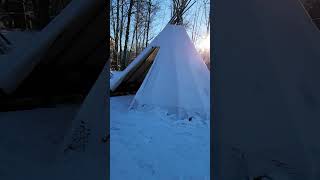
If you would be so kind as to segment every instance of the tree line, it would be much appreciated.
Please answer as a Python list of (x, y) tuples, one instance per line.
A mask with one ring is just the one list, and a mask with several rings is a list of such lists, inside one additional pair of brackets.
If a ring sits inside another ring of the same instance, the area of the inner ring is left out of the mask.
[(110, 36), (111, 68), (113, 70), (123, 70), (148, 44), (153, 37), (151, 33), (155, 24), (157, 19), (165, 18), (159, 15), (159, 11), (165, 11), (170, 15), (171, 10), (171, 17), (175, 11), (175, 3), (189, 3), (191, 11), (187, 11), (183, 16), (183, 24), (190, 33), (193, 42), (195, 43), (200, 39), (204, 32), (200, 31), (201, 27), (205, 27), (206, 31), (205, 33), (209, 35), (210, 23), (209, 16), (210, 0), (171, 0), (171, 4), (165, 4), (169, 7), (164, 7), (163, 3), (160, 8), (160, 0), (112, 0), (110, 12), (111, 38)]
[(152, 23), (154, 22), (156, 13), (160, 10), (159, 1), (153, 0), (112, 0), (110, 12), (111, 44), (111, 57), (112, 61), (111, 63), (112, 69), (117, 70), (122, 70), (129, 64), (131, 59), (139, 54), (143, 48), (147, 46), (151, 39), (151, 31)]
[(31, 30), (40, 30), (48, 24), (50, 20), (54, 18), (71, 0), (0, 0), (0, 29), (8, 29)]

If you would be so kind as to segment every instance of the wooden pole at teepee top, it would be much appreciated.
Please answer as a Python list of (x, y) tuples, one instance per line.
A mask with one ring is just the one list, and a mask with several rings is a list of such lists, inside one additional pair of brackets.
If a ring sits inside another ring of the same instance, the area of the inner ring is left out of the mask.
[(172, 0), (173, 6), (172, 4), (173, 11), (172, 9), (173, 14), (169, 22), (169, 24), (183, 25), (183, 16), (187, 10), (188, 10), (193, 6), (196, 1), (194, 1), (190, 6), (190, 4), (192, 0)]

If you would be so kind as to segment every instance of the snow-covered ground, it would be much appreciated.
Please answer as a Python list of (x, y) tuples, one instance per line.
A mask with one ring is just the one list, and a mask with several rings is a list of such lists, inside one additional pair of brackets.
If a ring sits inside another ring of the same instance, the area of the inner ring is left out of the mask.
[(210, 127), (209, 120), (195, 119), (188, 121), (187, 119), (179, 120), (174, 117), (167, 116), (165, 112), (155, 110), (147, 112), (141, 112), (132, 110), (128, 110), (128, 108), (133, 96), (120, 96), (118, 97), (111, 97), (110, 102), (110, 170), (111, 180), (126, 179), (135, 180), (146, 179), (150, 180), (155, 179), (164, 179), (168, 180), (173, 179), (177, 180), (181, 179), (185, 180), (188, 179), (207, 180), (210, 176)]
[(51, 108), (42, 108), (22, 111), (0, 112), (0, 120), (1, 124), (0, 129), (0, 180), (19, 180), (23, 179), (38, 180), (52, 180), (63, 179), (77, 180), (100, 179), (105, 179), (107, 164), (106, 160), (108, 155), (96, 157), (90, 156), (86, 153), (79, 152), (69, 153), (61, 157), (61, 144), (66, 133), (79, 109), (79, 105), (65, 105)]
[(62, 106), (55, 108), (43, 108), (23, 111), (1, 112), (0, 117), (1, 126), (0, 133), (0, 179), (21, 179), (21, 177), (34, 177), (39, 175), (45, 171), (46, 168), (51, 169), (51, 166), (55, 161), (58, 145), (61, 142), (66, 129), (71, 122), (78, 109), (77, 105), (73, 106)]

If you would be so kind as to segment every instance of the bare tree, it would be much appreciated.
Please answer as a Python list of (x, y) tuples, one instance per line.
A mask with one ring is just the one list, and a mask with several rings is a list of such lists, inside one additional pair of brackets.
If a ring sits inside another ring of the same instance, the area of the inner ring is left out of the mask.
[(209, 34), (210, 24), (210, 0), (202, 0), (202, 3), (204, 11), (204, 19), (206, 27), (206, 33)]
[(118, 43), (119, 37), (119, 17), (120, 19), (119, 15), (120, 11), (119, 13), (120, 9), (120, 0), (117, 0), (116, 9), (116, 27), (114, 36), (116, 37), (114, 37), (115, 41), (115, 46), (114, 61), (118, 61), (118, 49), (119, 41)]
[(121, 17), (119, 35), (119, 47), (120, 51), (119, 56), (118, 64), (120, 64), (122, 55), (122, 40), (124, 25), (124, 18), (125, 20), (124, 13), (124, 0), (121, 0)]
[(172, 4), (173, 11), (172, 9), (173, 15), (169, 23), (174, 24), (181, 25), (185, 24), (183, 22), (183, 15), (193, 6), (196, 1), (195, 0), (192, 4), (191, 1), (193, 0), (172, 0), (173, 6)]
[(127, 59), (127, 50), (129, 35), (130, 29), (130, 25), (132, 12), (132, 8), (134, 4), (134, 1), (132, 0), (130, 0), (129, 9), (128, 7), (127, 23), (125, 38), (124, 51), (122, 60), (121, 65), (121, 70), (123, 70), (125, 68)]
[(112, 34), (114, 41), (114, 47), (112, 50), (113, 55), (112, 62), (116, 61), (120, 69), (124, 69), (130, 60), (135, 57), (140, 53), (142, 49), (146, 47), (149, 42), (150, 38), (151, 25), (155, 15), (159, 8), (159, 4), (154, 0), (113, 0), (110, 11), (110, 25)]
[(148, 3), (148, 7), (147, 5), (148, 9), (148, 13), (146, 27), (146, 36), (145, 47), (147, 47), (148, 43), (149, 34), (151, 19), (152, 2), (152, 0), (149, 0)]
[(49, 11), (50, 1), (48, 0), (32, 0), (33, 5), (34, 9), (35, 17), (35, 25), (36, 29), (41, 29), (45, 27), (48, 23), (50, 20)]
[(138, 40), (139, 28), (138, 30), (140, 21), (139, 17), (140, 13), (140, 1), (138, 0), (136, 4), (136, 9), (135, 24), (135, 33), (136, 31), (135, 38), (135, 56), (139, 55), (138, 54)]

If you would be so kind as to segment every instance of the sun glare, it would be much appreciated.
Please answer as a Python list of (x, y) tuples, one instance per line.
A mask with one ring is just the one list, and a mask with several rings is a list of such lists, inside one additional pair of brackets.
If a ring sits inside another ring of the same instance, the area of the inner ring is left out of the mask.
[(201, 39), (198, 45), (198, 49), (201, 51), (205, 51), (210, 50), (210, 35), (206, 36), (205, 38)]

